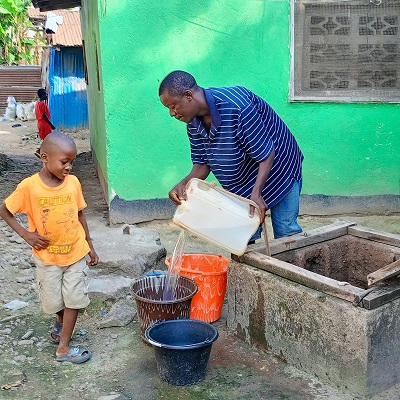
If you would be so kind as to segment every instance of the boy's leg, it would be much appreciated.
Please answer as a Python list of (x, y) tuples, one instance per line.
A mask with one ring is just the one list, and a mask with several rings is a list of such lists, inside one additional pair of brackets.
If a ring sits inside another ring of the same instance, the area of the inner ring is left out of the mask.
[(78, 313), (78, 309), (65, 308), (63, 311), (63, 327), (60, 338), (60, 342), (57, 349), (56, 356), (68, 353), (69, 349), (70, 349), (69, 344), (76, 322)]
[(87, 276), (88, 272), (88, 268), (85, 258), (65, 268), (63, 276), (62, 289), (63, 299), (65, 307), (62, 313), (58, 313), (58, 317), (63, 319), (63, 327), (58, 348), (56, 352), (57, 361), (83, 362), (90, 358), (91, 354), (88, 350), (82, 350), (78, 348), (68, 346), (75, 327), (79, 310), (85, 308), (89, 304)]
[(297, 223), (297, 219), (299, 212), (299, 205), (301, 186), (301, 181), (295, 181), (291, 190), (278, 204), (271, 208), (271, 218), (274, 234), (274, 238), (278, 238), (293, 235), (302, 232), (301, 226)]
[(62, 323), (63, 323), (63, 318), (64, 310), (62, 310), (56, 313), (56, 318), (57, 322)]
[(62, 310), (56, 313), (56, 320), (50, 332), (51, 337), (51, 341), (56, 344), (58, 344), (59, 343), (63, 325), (63, 310)]
[(55, 265), (49, 266), (44, 264), (40, 259), (33, 255), (32, 259), (36, 267), (36, 272), (38, 292), (42, 305), (43, 311), (47, 314), (56, 314), (56, 320), (50, 333), (50, 338), (52, 342), (58, 344), (60, 336), (59, 334), (62, 329), (62, 317), (64, 305), (62, 294), (62, 278), (64, 269)]
[(60, 342), (56, 351), (56, 359), (59, 361), (67, 361), (75, 363), (79, 363), (87, 361), (91, 357), (91, 353), (87, 350), (83, 350), (76, 347), (70, 347), (69, 344), (72, 334), (74, 330), (79, 310), (69, 308), (65, 308), (63, 316), (63, 327), (60, 338)]
[[(56, 356), (61, 356), (67, 354), (70, 350), (69, 343), (73, 333), (76, 323), (79, 309), (64, 308), (64, 312), (63, 327), (60, 339), (60, 342), (56, 351)], [(80, 353), (80, 358), (85, 357), (91, 353), (87, 350), (85, 350)]]

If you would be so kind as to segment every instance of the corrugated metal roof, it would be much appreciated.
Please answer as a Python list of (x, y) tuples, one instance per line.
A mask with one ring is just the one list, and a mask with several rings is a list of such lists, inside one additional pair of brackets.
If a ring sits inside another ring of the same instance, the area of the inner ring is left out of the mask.
[(32, 0), (34, 7), (38, 8), (42, 11), (46, 11), (53, 10), (71, 8), (81, 6), (81, 1), (79, 0)]
[[(52, 37), (52, 46), (82, 46), (82, 38), (80, 18), (80, 11), (60, 10), (55, 10), (50, 12), (63, 17), (63, 21), (61, 25), (59, 25), (56, 33), (51, 35)], [(44, 24), (47, 17), (47, 12), (42, 12), (32, 6), (27, 8), (29, 18), (34, 19), (42, 19)]]
[(0, 114), (3, 115), (7, 105), (7, 100), (8, 96), (13, 96), (17, 102), (25, 103), (34, 100), (37, 96), (37, 91), (41, 86), (41, 70), (40, 66), (0, 66)]

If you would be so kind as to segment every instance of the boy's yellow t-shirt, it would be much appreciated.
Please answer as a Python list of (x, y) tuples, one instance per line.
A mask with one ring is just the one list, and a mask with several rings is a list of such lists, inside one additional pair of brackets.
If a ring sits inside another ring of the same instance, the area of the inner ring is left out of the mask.
[(20, 182), (16, 189), (5, 201), (6, 208), (13, 214), (20, 212), (28, 214), (28, 230), (32, 232), (37, 231), (39, 235), (52, 239), (50, 245), (45, 249), (40, 250), (32, 249), (34, 255), (43, 261), (45, 265), (69, 266), (83, 258), (90, 250), (84, 229), (78, 218), (78, 212), (87, 206), (84, 198), (79, 180), (73, 175), (68, 175), (59, 187), (50, 187), (44, 184), (38, 173)]

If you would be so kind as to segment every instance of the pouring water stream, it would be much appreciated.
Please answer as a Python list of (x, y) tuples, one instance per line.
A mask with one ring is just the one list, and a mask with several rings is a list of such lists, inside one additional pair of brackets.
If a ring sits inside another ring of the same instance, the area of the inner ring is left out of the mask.
[(179, 236), (172, 255), (168, 269), (168, 273), (166, 278), (165, 287), (163, 294), (163, 301), (170, 301), (176, 299), (176, 292), (177, 282), (181, 268), (182, 268), (183, 257), (182, 257), (187, 237), (187, 233), (185, 230), (181, 230), (181, 232)]

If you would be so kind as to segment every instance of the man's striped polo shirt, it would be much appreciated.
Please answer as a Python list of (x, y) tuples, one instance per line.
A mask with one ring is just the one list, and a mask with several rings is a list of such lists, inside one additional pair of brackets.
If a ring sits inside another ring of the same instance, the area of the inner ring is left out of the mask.
[(196, 117), (186, 126), (190, 142), (192, 162), (196, 164), (207, 164), (224, 189), (249, 199), (256, 180), (259, 162), (265, 160), (275, 148), (275, 155), (274, 162), (262, 194), (265, 201), (269, 208), (277, 204), (291, 189), (295, 180), (299, 181), (301, 177), (301, 167), (303, 155), (294, 137), (284, 122), (265, 101), (243, 86), (203, 89), (211, 113), (212, 121), (210, 132), (206, 131), (201, 118)]

